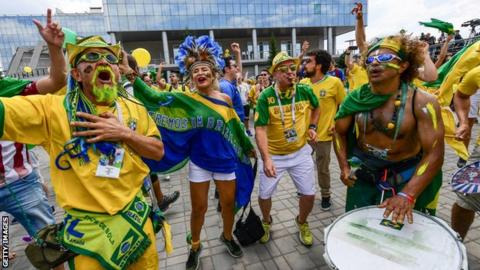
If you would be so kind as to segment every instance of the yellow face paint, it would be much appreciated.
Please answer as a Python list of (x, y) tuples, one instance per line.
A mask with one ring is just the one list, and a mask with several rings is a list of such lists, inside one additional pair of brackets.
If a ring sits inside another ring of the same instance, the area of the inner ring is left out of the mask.
[(432, 145), (432, 149), (433, 148), (436, 146), (437, 142), (437, 141), (436, 139)]
[(421, 165), (417, 171), (416, 175), (419, 176), (423, 175), (427, 169), (429, 164), (429, 162), (425, 162), (425, 163)]
[(340, 141), (338, 137), (335, 137), (336, 147), (337, 147), (337, 151), (340, 151), (341, 149), (341, 145)]
[(431, 103), (427, 103), (426, 107), (428, 112), (430, 115), (432, 119), (433, 125), (434, 130), (437, 130), (438, 126), (437, 120), (437, 116), (434, 108), (432, 104)]
[(397, 70), (401, 69), (400, 68), (400, 66), (396, 64), (392, 63), (386, 63), (386, 67), (391, 68)]
[(355, 121), (355, 125), (354, 123), (356, 138), (358, 139), (360, 133), (359, 132), (359, 128), (357, 123)]

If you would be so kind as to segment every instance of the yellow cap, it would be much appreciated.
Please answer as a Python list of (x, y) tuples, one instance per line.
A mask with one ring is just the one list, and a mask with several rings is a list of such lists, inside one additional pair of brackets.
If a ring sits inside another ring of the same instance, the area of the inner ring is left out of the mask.
[(282, 51), (276, 55), (272, 61), (272, 64), (270, 68), (269, 69), (270, 74), (274, 74), (273, 73), (280, 63), (284, 62), (291, 60), (294, 61), (295, 64), (298, 65), (300, 61), (298, 58), (296, 58), (289, 56), (287, 52), (283, 51)]
[(90, 48), (104, 48), (110, 50), (115, 56), (119, 57), (121, 53), (121, 48), (120, 44), (116, 44), (112, 45), (108, 44), (101, 36), (90, 36), (80, 40), (75, 44), (67, 43), (66, 48), (68, 56), (70, 66), (73, 67), (75, 63), (74, 63), (78, 56), (84, 51)]

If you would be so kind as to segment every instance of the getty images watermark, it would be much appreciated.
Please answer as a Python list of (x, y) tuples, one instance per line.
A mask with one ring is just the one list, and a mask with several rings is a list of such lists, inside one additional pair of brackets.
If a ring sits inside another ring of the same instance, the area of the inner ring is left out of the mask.
[(9, 265), (9, 217), (7, 216), (2, 216), (1, 235), (1, 245), (2, 251), (1, 249), (2, 255), (1, 253), (2, 259), (2, 267), (7, 268)]

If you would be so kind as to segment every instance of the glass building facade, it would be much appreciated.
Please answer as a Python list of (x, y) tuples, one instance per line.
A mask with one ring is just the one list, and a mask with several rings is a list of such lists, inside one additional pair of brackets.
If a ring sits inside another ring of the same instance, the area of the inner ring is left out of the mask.
[(273, 0), (251, 1), (217, 0), (166, 0), (162, 1), (148, 0), (137, 0), (133, 1), (123, 0), (104, 0), (104, 11), (109, 19), (109, 30), (114, 32), (119, 31), (147, 31), (170, 30), (199, 29), (220, 29), (302, 27), (329, 26), (353, 26), (355, 17), (350, 14), (352, 7), (352, 0)]
[[(82, 36), (97, 34), (104, 35), (108, 41), (121, 41), (127, 49), (142, 47), (149, 49), (154, 60), (161, 61), (162, 58), (171, 63), (176, 49), (187, 33), (196, 35), (209, 34), (224, 46), (228, 46), (230, 41), (239, 40), (243, 53), (242, 57), (247, 60), (263, 60), (269, 57), (269, 36), (274, 35), (279, 38), (277, 48), (295, 55), (300, 51), (301, 40), (316, 39), (319, 48), (323, 48), (323, 39), (331, 52), (335, 53), (335, 36), (354, 30), (355, 18), (350, 13), (353, 5), (351, 0), (230, 0), (103, 0), (103, 10), (99, 12), (70, 14), (57, 11), (54, 18), (63, 26), (70, 28)], [(44, 20), (44, 16), (0, 16), (0, 62), (4, 69), (8, 69), (12, 58), (18, 46), (36, 46), (41, 40), (32, 19)], [(367, 0), (361, 0), (366, 11)]]
[[(16, 51), (17, 47), (24, 46), (35, 46), (42, 40), (35, 25), (31, 20), (36, 19), (44, 23), (45, 25), (45, 16), (40, 15), (38, 16), (0, 16), (0, 65), (6, 70), (9, 66), (11, 60)], [(100, 34), (109, 39), (105, 25), (103, 13), (76, 13), (72, 14), (66, 13), (55, 13), (55, 20), (59, 21), (63, 27), (66, 27), (75, 31), (78, 35), (83, 36), (98, 34)]]

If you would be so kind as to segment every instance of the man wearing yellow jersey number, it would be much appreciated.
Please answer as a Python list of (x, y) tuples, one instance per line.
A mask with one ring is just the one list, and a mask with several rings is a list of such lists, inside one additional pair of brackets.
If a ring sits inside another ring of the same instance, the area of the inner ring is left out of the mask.
[[(283, 174), (288, 172), (301, 195), (299, 203), (299, 214), (295, 220), (299, 231), (299, 239), (304, 246), (312, 246), (313, 238), (308, 225), (307, 218), (313, 207), (315, 192), (313, 161), (311, 156), (312, 148), (305, 142), (315, 139), (319, 112), (317, 99), (309, 86), (295, 83), (298, 63), (298, 59), (290, 57), (286, 52), (281, 52), (273, 58), (271, 70), (275, 79), (275, 84), (263, 90), (258, 99), (255, 120), (256, 140), (262, 159), (263, 170), (259, 171), (260, 182), (259, 187), (259, 204), (262, 212), (265, 234), (259, 241), (264, 244), (270, 240), (270, 231), (271, 221), (270, 212), (272, 203), (271, 198)], [(312, 112), (308, 127), (307, 121), (310, 111)]]

